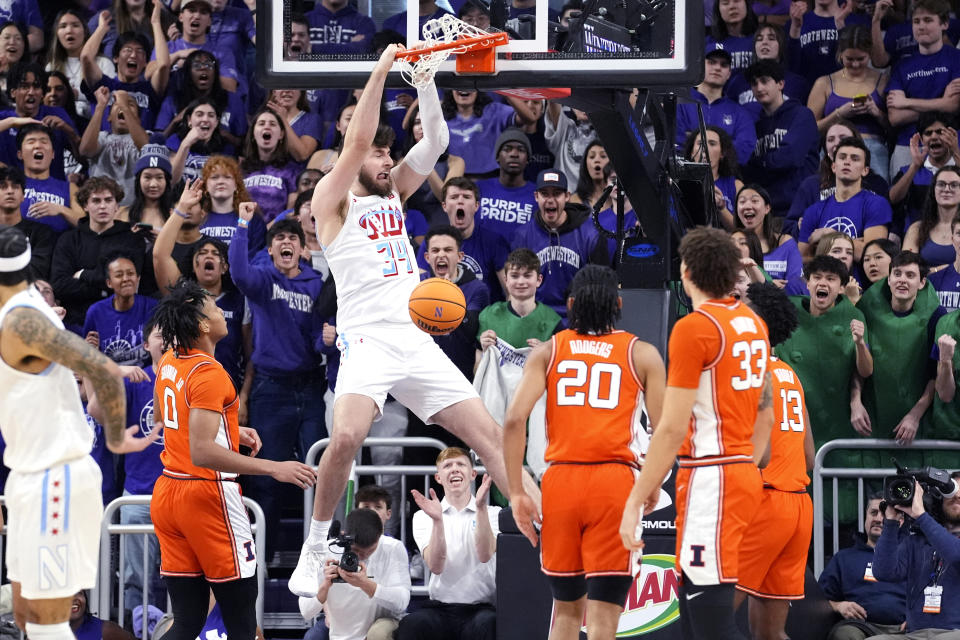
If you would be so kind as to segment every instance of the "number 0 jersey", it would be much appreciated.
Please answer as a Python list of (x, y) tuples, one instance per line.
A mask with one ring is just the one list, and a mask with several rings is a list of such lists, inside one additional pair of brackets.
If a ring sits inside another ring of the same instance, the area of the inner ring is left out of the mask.
[(670, 335), (668, 386), (698, 390), (687, 437), (680, 449), (679, 456), (689, 458), (721, 458), (752, 458), (753, 448), (751, 440), (770, 352), (766, 324), (743, 303), (730, 299), (710, 300), (702, 304), (693, 312), (677, 321)]
[(764, 483), (782, 491), (793, 492), (803, 491), (809, 483), (804, 450), (805, 430), (807, 426), (805, 411), (804, 392), (798, 376), (788, 364), (772, 356), (769, 361), (769, 368), (772, 374), (774, 422), (771, 438), (771, 455), (768, 465), (761, 471)]
[(555, 334), (551, 339), (552, 352), (547, 371), (546, 446), (545, 459), (548, 463), (592, 463), (617, 461), (636, 466), (641, 464), (649, 439), (646, 430), (649, 421), (645, 410), (643, 386), (634, 368), (632, 353), (637, 336), (619, 330), (603, 335), (585, 335), (568, 329)]
[(407, 237), (399, 194), (395, 191), (388, 197), (373, 195), (360, 197), (348, 191), (345, 220), (342, 228), (334, 239), (324, 250), (331, 273), (336, 283), (338, 308), (337, 329), (341, 334), (361, 326), (376, 324), (411, 324), (408, 309), (410, 295), (420, 280), (414, 252)]
[(194, 349), (175, 357), (173, 350), (167, 350), (158, 363), (155, 387), (164, 426), (164, 449), (161, 455), (165, 475), (176, 478), (200, 478), (212, 480), (233, 479), (237, 474), (220, 472), (193, 464), (190, 453), (190, 435), (189, 414), (191, 409), (204, 409), (220, 414), (219, 429), (215, 439), (216, 444), (235, 452), (239, 452), (238, 397), (231, 378), (220, 363), (207, 353)]

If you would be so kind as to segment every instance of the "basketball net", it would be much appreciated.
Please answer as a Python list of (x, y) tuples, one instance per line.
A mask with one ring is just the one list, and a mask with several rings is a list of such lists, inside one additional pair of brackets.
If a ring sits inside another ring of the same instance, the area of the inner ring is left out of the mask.
[(422, 29), (423, 40), (411, 49), (400, 52), (397, 57), (403, 79), (409, 84), (417, 88), (424, 88), (432, 83), (435, 75), (441, 64), (451, 55), (457, 55), (456, 69), (458, 74), (468, 73), (489, 74), (495, 73), (495, 47), (507, 44), (508, 38), (504, 32), (488, 32), (468, 24), (449, 14), (445, 14), (441, 17), (428, 21)]

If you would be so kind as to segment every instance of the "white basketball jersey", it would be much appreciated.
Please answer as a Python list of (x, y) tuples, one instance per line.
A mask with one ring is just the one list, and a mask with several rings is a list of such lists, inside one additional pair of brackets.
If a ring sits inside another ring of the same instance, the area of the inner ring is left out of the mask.
[(374, 324), (411, 324), (408, 308), (410, 295), (420, 280), (415, 254), (407, 236), (399, 194), (395, 190), (389, 197), (373, 195), (361, 197), (349, 192), (347, 211), (343, 227), (333, 241), (324, 249), (328, 264), (336, 284), (338, 304), (337, 329), (339, 333)]
[[(63, 365), (52, 363), (42, 373), (32, 374), (13, 369), (0, 356), (0, 431), (6, 443), (3, 461), (6, 466), (17, 472), (37, 472), (88, 455), (92, 449), (94, 434), (87, 422), (73, 372)], [(35, 289), (31, 287), (12, 297), (0, 310), (0, 333), (6, 314), (17, 307), (31, 307), (41, 312), (59, 329), (64, 330), (64, 325)]]

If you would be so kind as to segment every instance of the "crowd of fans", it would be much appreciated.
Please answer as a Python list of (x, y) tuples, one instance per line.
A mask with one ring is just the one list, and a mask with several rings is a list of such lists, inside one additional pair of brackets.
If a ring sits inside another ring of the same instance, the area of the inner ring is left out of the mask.
[[(155, 303), (179, 277), (193, 278), (218, 299), (230, 329), (215, 353), (240, 389), (240, 422), (257, 428), (264, 443), (260, 456), (302, 459), (311, 443), (327, 435), (337, 374), (336, 294), (310, 214), (312, 188), (336, 162), (358, 90), (265, 90), (254, 75), (256, 3), (233, 0), (97, 0), (44, 17), (36, 0), (13, 0), (0, 6), (0, 224), (17, 226), (30, 237), (34, 283), (71, 328), (125, 368), (130, 423), (152, 430), (153, 368), (163, 349), (149, 316)], [(946, 0), (807, 1), (707, 1), (705, 79), (677, 109), (677, 149), (688, 158), (710, 162), (720, 223), (744, 253), (743, 283), (769, 279), (791, 294), (800, 312), (800, 328), (777, 350), (803, 380), (817, 446), (839, 437), (957, 438), (960, 410), (955, 381), (960, 320), (960, 145), (955, 127), (960, 101), (960, 24)], [(470, 379), (489, 348), (498, 350), (501, 364), (523, 359), (517, 353), (548, 338), (564, 324), (566, 290), (576, 271), (588, 263), (610, 264), (613, 247), (589, 220), (593, 209), (612, 230), (618, 192), (605, 190), (617, 174), (585, 113), (554, 103), (460, 90), (443, 92), (443, 110), (450, 133), (449, 147), (419, 191), (405, 202), (406, 225), (422, 274), (448, 278), (463, 288), (469, 309), (461, 327), (436, 340)], [(346, 0), (294, 2), (284, 53), (371, 53), (404, 39), (405, 13), (376, 22)], [(97, 439), (106, 498), (149, 493), (160, 469), (157, 446), (118, 462)], [(413, 89), (386, 90), (381, 116), (396, 132), (395, 161), (423, 135)], [(476, 0), (420, 0), (420, 24), (448, 12), (482, 28), (490, 23), (486, 7)], [(449, 435), (428, 429), (389, 402), (371, 435)], [(273, 523), (279, 519), (281, 491), (263, 476), (245, 487)], [(885, 466), (869, 451), (846, 454), (845, 465)], [(535, 1), (511, 0), (511, 19), (532, 13)], [(139, 597), (139, 567), (124, 577), (130, 601)], [(581, 5), (573, 0), (549, 17), (564, 24)], [(399, 448), (375, 452), (377, 465), (400, 462)], [(149, 511), (128, 508), (124, 522), (149, 522)], [(399, 503), (399, 484), (383, 477), (384, 490)], [(238, 225), (240, 202), (259, 203)], [(840, 518), (853, 521), (859, 515), (846, 499)], [(956, 466), (946, 457), (928, 453), (926, 463)], [(697, 106), (706, 119), (706, 144), (699, 134)], [(385, 533), (397, 533), (397, 516), (384, 521)], [(276, 547), (276, 527), (269, 527), (268, 556)], [(638, 220), (626, 200), (627, 228)]]

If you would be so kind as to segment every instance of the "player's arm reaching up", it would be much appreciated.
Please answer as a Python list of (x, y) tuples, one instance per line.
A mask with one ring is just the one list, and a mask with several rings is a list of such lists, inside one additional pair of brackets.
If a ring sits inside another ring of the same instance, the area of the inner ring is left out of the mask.
[(315, 220), (319, 239), (324, 246), (334, 239), (343, 223), (340, 214), (343, 202), (370, 151), (378, 127), (384, 83), (398, 51), (397, 45), (388, 45), (373, 70), (359, 99), (344, 138), (342, 150), (331, 171), (320, 180), (315, 189), (311, 205), (311, 212)]
[(401, 162), (391, 172), (395, 186), (402, 200), (414, 193), (434, 170), (437, 162), (449, 144), (449, 131), (442, 110), (435, 84), (431, 82), (427, 87), (418, 88), (419, 113), (424, 137), (412, 147)]
[(15, 363), (38, 359), (59, 363), (91, 381), (102, 408), (103, 424), (109, 450), (115, 453), (124, 453), (143, 450), (148, 443), (145, 438), (136, 438), (131, 430), (125, 429), (126, 413), (125, 394), (120, 367), (84, 340), (69, 331), (58, 329), (40, 311), (27, 307), (19, 307), (9, 312), (4, 322), (4, 331), (0, 333), (0, 351), (7, 362)]

